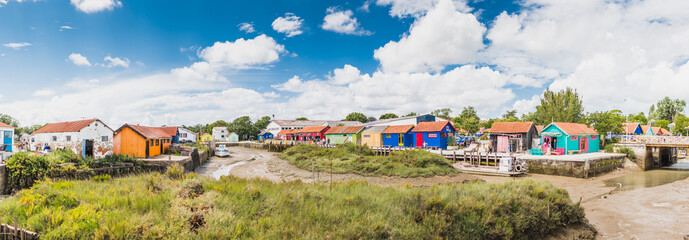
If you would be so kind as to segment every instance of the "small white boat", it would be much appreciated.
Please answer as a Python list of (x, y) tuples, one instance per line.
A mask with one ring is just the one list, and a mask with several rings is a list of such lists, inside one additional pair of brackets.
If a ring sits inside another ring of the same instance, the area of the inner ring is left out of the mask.
[(219, 145), (215, 150), (215, 155), (219, 157), (225, 157), (229, 156), (229, 151), (226, 147), (225, 145)]

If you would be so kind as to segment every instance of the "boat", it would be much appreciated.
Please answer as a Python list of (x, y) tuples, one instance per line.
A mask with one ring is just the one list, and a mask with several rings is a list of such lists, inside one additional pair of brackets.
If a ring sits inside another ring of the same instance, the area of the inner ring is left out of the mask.
[(229, 156), (229, 151), (226, 147), (225, 145), (219, 145), (215, 150), (215, 155), (219, 157), (225, 157)]

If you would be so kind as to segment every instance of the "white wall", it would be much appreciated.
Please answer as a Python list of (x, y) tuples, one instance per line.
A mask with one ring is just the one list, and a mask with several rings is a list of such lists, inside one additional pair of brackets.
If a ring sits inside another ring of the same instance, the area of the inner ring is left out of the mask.
[(393, 121), (385, 123), (375, 124), (370, 126), (390, 126), (409, 125), (417, 125), (417, 118), (412, 118), (410, 119), (406, 119)]
[[(85, 139), (89, 139), (94, 140), (94, 158), (98, 159), (108, 155), (113, 154), (113, 142), (114, 132), (100, 121), (95, 121), (78, 132), (45, 133), (33, 134), (31, 137), (30, 150), (36, 150), (37, 146), (40, 151), (46, 142), (50, 147), (53, 150), (60, 148), (70, 149), (77, 154), (82, 155), (82, 141)], [(102, 141), (102, 137), (107, 136), (107, 141)], [(67, 136), (71, 136), (71, 141), (67, 141)], [(53, 141), (53, 137), (57, 137), (57, 141)]]
[[(190, 141), (195, 143), (197, 141), (195, 133), (187, 129), (183, 128), (178, 128), (178, 138), (180, 142), (186, 141)], [(186, 137), (184, 136), (186, 133)]]
[(225, 127), (221, 128), (215, 127), (217, 128), (213, 128), (212, 131), (213, 140), (217, 142), (223, 142), (227, 141), (227, 134), (229, 133)]

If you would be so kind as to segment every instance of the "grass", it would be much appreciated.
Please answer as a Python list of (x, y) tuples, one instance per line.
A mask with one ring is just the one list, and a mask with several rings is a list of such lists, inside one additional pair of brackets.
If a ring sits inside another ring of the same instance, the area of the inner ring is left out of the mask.
[(458, 172), (451, 163), (440, 155), (421, 150), (409, 150), (394, 152), (389, 156), (375, 156), (373, 151), (369, 148), (353, 144), (344, 144), (334, 148), (324, 149), (310, 145), (298, 145), (287, 149), (281, 154), (281, 158), (288, 160), (292, 164), (300, 168), (311, 171), (312, 166), (321, 171), (329, 172), (332, 157), (333, 173), (354, 173), (362, 175), (407, 177), (427, 177), (440, 175), (445, 176), (458, 174)]
[(565, 226), (583, 221), (583, 209), (570, 201), (567, 192), (544, 182), (524, 181), (493, 184), (479, 182), (465, 184), (439, 185), (429, 188), (397, 187), (379, 187), (360, 182), (335, 183), (331, 192), (326, 184), (315, 186), (298, 181), (274, 183), (258, 179), (249, 180), (233, 177), (224, 177), (219, 180), (192, 177), (176, 180), (155, 173), (101, 181), (45, 181), (0, 202), (0, 222), (11, 222), (16, 215), (21, 226), (37, 232), (45, 239), (293, 239), (539, 239)]

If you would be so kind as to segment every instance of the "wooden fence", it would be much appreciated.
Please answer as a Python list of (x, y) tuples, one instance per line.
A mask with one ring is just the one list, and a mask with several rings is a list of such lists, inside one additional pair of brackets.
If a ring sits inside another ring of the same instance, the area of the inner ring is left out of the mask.
[(18, 226), (16, 217), (14, 217), (14, 225), (4, 224), (0, 224), (0, 240), (24, 240), (39, 239), (39, 234), (17, 227)]

